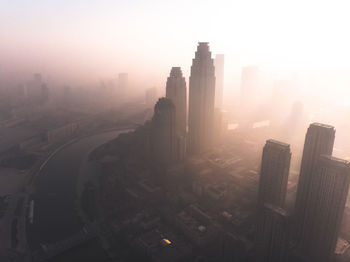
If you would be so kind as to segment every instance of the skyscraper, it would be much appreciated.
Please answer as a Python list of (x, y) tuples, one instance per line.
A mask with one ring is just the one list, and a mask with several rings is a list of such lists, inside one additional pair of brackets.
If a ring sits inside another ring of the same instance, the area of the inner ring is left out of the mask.
[(192, 62), (189, 89), (189, 152), (194, 154), (203, 152), (211, 148), (213, 141), (214, 106), (215, 98), (215, 69), (208, 43), (204, 42), (199, 42), (195, 56)]
[(151, 152), (155, 162), (161, 165), (168, 165), (172, 163), (176, 160), (176, 128), (175, 111), (175, 107), (171, 100), (166, 98), (160, 98), (156, 104), (154, 108), (154, 114), (151, 123)]
[(258, 221), (255, 242), (255, 252), (254, 254), (256, 262), (278, 262), (287, 261), (288, 255), (288, 221), (289, 217), (286, 211), (279, 207), (269, 204), (265, 204), (260, 210), (260, 215)]
[(263, 151), (259, 184), (259, 193), (258, 198), (259, 206), (263, 206), (266, 202), (280, 207), (284, 206), (287, 188), (290, 163), (291, 155), (290, 148), (289, 144), (270, 139), (266, 141)]
[(333, 126), (317, 123), (312, 123), (309, 127), (306, 135), (305, 140), (298, 185), (295, 207), (295, 223), (296, 227), (295, 230), (295, 241), (300, 242), (306, 226), (306, 215), (308, 211), (313, 203), (310, 199), (311, 193), (310, 192), (314, 190), (314, 186), (312, 183), (313, 177), (316, 173), (314, 172), (321, 154), (332, 155), (333, 147), (335, 136), (335, 130)]
[(348, 192), (350, 179), (350, 162), (330, 156), (323, 155), (318, 159), (317, 168), (314, 168), (311, 183), (310, 194), (308, 199), (302, 237), (299, 243), (298, 251), (305, 260), (312, 262), (331, 262), (334, 258), (334, 253), (337, 241)]
[(186, 83), (185, 79), (182, 74), (181, 67), (172, 67), (170, 75), (167, 79), (166, 86), (166, 97), (172, 101), (175, 106), (176, 112), (176, 126), (178, 135), (186, 135), (187, 119), (187, 96)]
[(216, 87), (215, 90), (215, 107), (220, 108), (222, 108), (223, 100), (224, 79), (224, 54), (217, 54), (215, 58), (214, 64), (215, 64)]

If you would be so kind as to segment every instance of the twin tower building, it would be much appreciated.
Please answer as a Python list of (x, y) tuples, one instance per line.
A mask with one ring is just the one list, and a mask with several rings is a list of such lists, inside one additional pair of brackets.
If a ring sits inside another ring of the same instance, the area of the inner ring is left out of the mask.
[(291, 154), (289, 145), (273, 140), (268, 140), (263, 150), (259, 187), (259, 204), (260, 212), (257, 226), (255, 251), (256, 255), (256, 262), (279, 262), (283, 261), (314, 262), (334, 262), (335, 252), (350, 183), (350, 162), (332, 156), (335, 134), (335, 130), (333, 126), (313, 122), (309, 127), (306, 135), (297, 190), (294, 212), (288, 214), (284, 209), (284, 205), (286, 196)]
[[(215, 94), (216, 79), (214, 61), (211, 56), (208, 43), (204, 42), (200, 42), (195, 53), (195, 57), (192, 62), (191, 73), (189, 80), (189, 96), (188, 119), (188, 126), (187, 123), (187, 97), (186, 82), (180, 67), (173, 67), (167, 80), (166, 87), (166, 98), (161, 98), (157, 103), (152, 121), (154, 129), (152, 133), (152, 143), (153, 151), (157, 160), (166, 164), (172, 162), (183, 159), (186, 151), (191, 154), (196, 154), (204, 152), (211, 148), (213, 143)], [(222, 95), (223, 77), (220, 77), (217, 99), (222, 99)], [(223, 70), (223, 55), (219, 55), (221, 62), (219, 66)]]

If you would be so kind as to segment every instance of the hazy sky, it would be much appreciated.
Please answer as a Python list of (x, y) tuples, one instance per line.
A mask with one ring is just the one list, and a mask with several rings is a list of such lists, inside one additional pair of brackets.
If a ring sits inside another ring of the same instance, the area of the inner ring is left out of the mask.
[(169, 72), (171, 66), (182, 66), (187, 76), (198, 41), (209, 41), (213, 53), (224, 53), (226, 57), (226, 75), (238, 73), (242, 65), (256, 64), (267, 70), (286, 72), (293, 71), (301, 72), (320, 71), (349, 71), (350, 51), (350, 42), (349, 29), (350, 21), (348, 1), (323, 0), (263, 0), (211, 1), (155, 0), (143, 1), (131, 0), (125, 1), (111, 0), (0, 0), (0, 71), (12, 71), (16, 68), (29, 68), (35, 71), (49, 71), (70, 72), (74, 69), (78, 73), (91, 75), (106, 76), (122, 71), (132, 72), (157, 83), (159, 77), (163, 79)]

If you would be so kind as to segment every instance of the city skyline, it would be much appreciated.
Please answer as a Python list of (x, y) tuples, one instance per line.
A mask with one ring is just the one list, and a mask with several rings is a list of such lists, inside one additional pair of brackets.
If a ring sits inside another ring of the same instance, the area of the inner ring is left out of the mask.
[(350, 54), (348, 50), (350, 39), (345, 32), (350, 21), (345, 1), (288, 0), (283, 2), (277, 0), (159, 1), (113, 1), (5, 0), (0, 6), (0, 116), (0, 260), (6, 262), (112, 262), (162, 262), (350, 262), (350, 121)]
[[(0, 11), (1, 23), (0, 36), (3, 40), (1, 47), (0, 76), (16, 73), (27, 75), (33, 72), (40, 72), (61, 83), (68, 79), (78, 82), (97, 79), (122, 71), (155, 85), (163, 85), (168, 72), (167, 68), (174, 66), (181, 66), (187, 79), (190, 71), (190, 61), (186, 58), (191, 55), (193, 42), (206, 41), (211, 43), (215, 54), (225, 54), (225, 92), (234, 95), (238, 88), (241, 67), (257, 64), (266, 75), (266, 81), (270, 81), (270, 74), (277, 78), (288, 78), (289, 74), (295, 72), (309, 85), (308, 89), (325, 91), (330, 88), (347, 93), (349, 82), (347, 48), (350, 39), (344, 33), (348, 18), (344, 12), (345, 8), (343, 2), (289, 1), (285, 7), (278, 1), (252, 1), (251, 5), (256, 6), (260, 12), (249, 12), (250, 4), (244, 1), (233, 3), (229, 1), (220, 1), (216, 3), (209, 1), (194, 2), (181, 9), (181, 3), (175, 4), (166, 1), (146, 3), (135, 1), (129, 3), (105, 1), (96, 3), (76, 0), (67, 4), (60, 1), (49, 1), (22, 2), (16, 1), (3, 1)], [(327, 93), (323, 97), (332, 95), (348, 104), (350, 100), (333, 93)], [(174, 41), (171, 32), (182, 32), (181, 41)], [(174, 13), (182, 13), (183, 20), (176, 20)], [(195, 12), (199, 4), (203, 12)], [(299, 19), (297, 23), (292, 22), (297, 15)], [(158, 6), (156, 10), (150, 10), (153, 5)], [(155, 16), (147, 16), (151, 12), (156, 12)], [(144, 19), (142, 25), (137, 21)], [(153, 67), (147, 66), (152, 61)], [(193, 14), (198, 18), (192, 20)], [(145, 30), (138, 30), (144, 26)], [(141, 42), (143, 47), (139, 48)]]

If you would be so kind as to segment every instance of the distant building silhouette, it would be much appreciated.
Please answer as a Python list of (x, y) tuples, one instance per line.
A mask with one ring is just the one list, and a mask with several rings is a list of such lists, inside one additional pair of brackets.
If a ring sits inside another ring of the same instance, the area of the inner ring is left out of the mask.
[(34, 74), (33, 78), (34, 79), (26, 83), (26, 97), (29, 103), (31, 104), (38, 105), (46, 103), (49, 97), (49, 90), (46, 84), (42, 79), (42, 78), (41, 74)]
[(216, 86), (215, 89), (215, 107), (220, 108), (222, 108), (223, 100), (224, 79), (224, 54), (217, 54), (215, 58), (214, 64), (215, 66)]
[(171, 100), (166, 98), (160, 98), (156, 104), (154, 108), (154, 115), (151, 122), (151, 149), (152, 155), (156, 163), (163, 165), (168, 165), (172, 163), (176, 160), (176, 126), (175, 111), (175, 107)]
[(317, 168), (312, 169), (313, 175), (311, 178), (311, 187), (309, 192), (309, 196), (307, 200), (307, 207), (302, 235), (299, 245), (297, 249), (303, 259), (312, 262), (330, 262), (334, 261), (334, 253), (336, 246), (341, 223), (348, 192), (350, 179), (350, 162), (333, 157), (322, 155), (317, 162)]
[(315, 190), (313, 182), (313, 176), (317, 174), (315, 170), (321, 155), (330, 155), (332, 154), (335, 136), (335, 130), (333, 126), (318, 123), (314, 123), (309, 126), (305, 139), (301, 166), (298, 184), (294, 216), (295, 214), (295, 241), (300, 244), (307, 226), (306, 221), (307, 214), (312, 207), (310, 206), (314, 204), (315, 199), (310, 199), (312, 196), (311, 192)]
[(189, 152), (194, 154), (203, 152), (211, 148), (213, 141), (214, 105), (215, 99), (215, 69), (208, 43), (204, 42), (199, 42), (195, 56), (192, 62), (189, 89)]
[(288, 261), (288, 243), (289, 239), (288, 232), (288, 223), (289, 217), (286, 211), (279, 207), (269, 204), (265, 204), (260, 211), (257, 227), (255, 242), (255, 252), (254, 254), (256, 262), (279, 262)]
[(170, 75), (167, 79), (166, 86), (166, 98), (171, 99), (176, 109), (176, 120), (177, 134), (183, 136), (186, 134), (187, 124), (187, 96), (186, 83), (185, 79), (182, 74), (181, 67), (173, 67), (171, 70)]
[(290, 165), (291, 155), (290, 148), (289, 144), (284, 143), (271, 139), (266, 141), (263, 151), (260, 176), (259, 183), (259, 189), (258, 200), (259, 206), (263, 206), (266, 202), (283, 208), (284, 205), (287, 189), (289, 171)]

